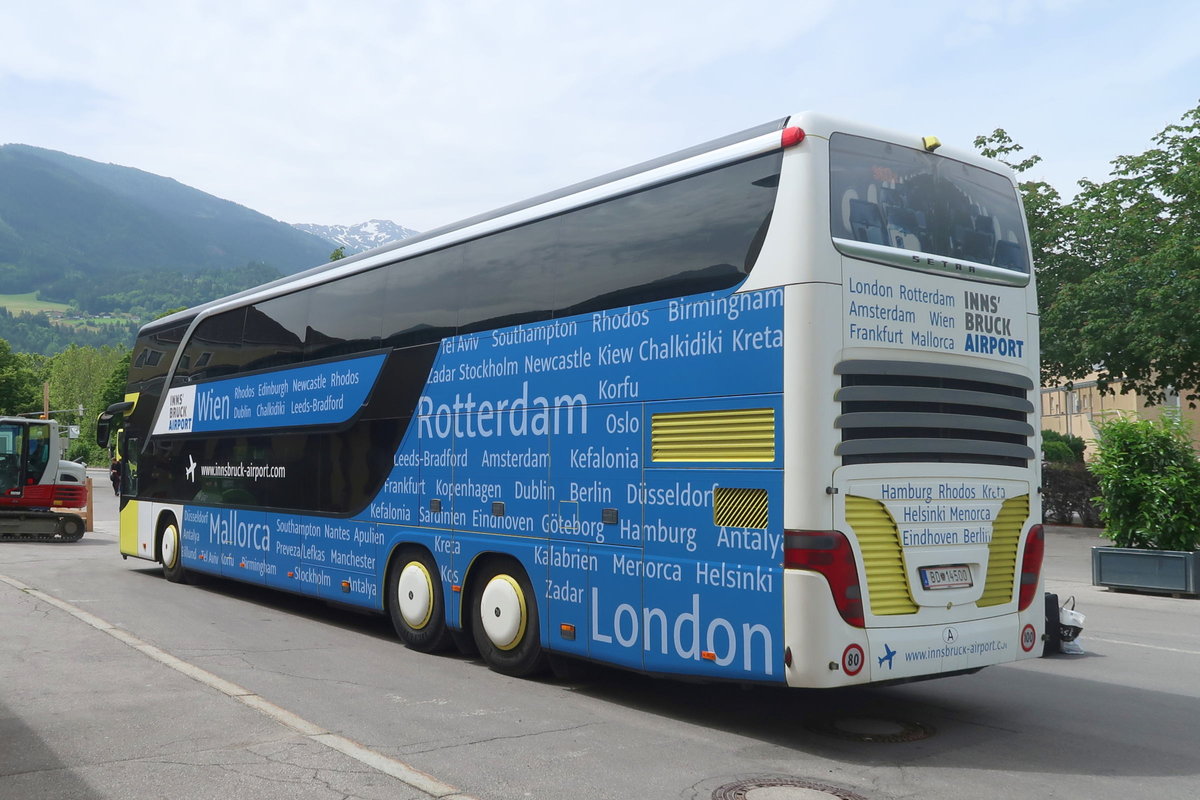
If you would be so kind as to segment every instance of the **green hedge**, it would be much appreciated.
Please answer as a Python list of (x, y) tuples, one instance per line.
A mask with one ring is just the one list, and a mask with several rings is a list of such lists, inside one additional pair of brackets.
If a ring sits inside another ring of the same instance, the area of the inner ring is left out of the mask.
[(1099, 426), (1097, 458), (1089, 467), (1098, 480), (1102, 502), (1101, 518), (1105, 526), (1104, 536), (1113, 540), (1116, 546), (1125, 547), (1190, 551), (1200, 545), (1200, 462), (1192, 445), (1189, 427), (1177, 415), (1166, 414), (1158, 421), (1116, 418)]
[(1076, 514), (1084, 526), (1097, 527), (1100, 523), (1100, 510), (1096, 498), (1100, 491), (1097, 479), (1083, 463), (1049, 463), (1044, 465), (1042, 477), (1043, 521), (1060, 524), (1072, 524)]

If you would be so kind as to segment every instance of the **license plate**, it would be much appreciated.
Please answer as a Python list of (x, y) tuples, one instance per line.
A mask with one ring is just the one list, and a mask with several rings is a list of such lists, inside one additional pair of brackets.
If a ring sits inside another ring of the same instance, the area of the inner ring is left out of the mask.
[(970, 587), (973, 585), (970, 569), (967, 565), (943, 565), (945, 566), (922, 567), (918, 569), (923, 588), (929, 590)]

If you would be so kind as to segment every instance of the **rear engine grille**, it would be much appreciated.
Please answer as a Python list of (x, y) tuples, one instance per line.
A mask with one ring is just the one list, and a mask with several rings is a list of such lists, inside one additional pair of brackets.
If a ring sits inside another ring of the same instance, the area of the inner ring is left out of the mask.
[(918, 462), (970, 463), (1025, 467), (1036, 454), (1029, 443), (1035, 432), (1031, 422), (1034, 407), (1028, 396), (1035, 386), (1029, 377), (995, 370), (926, 363), (877, 360), (842, 361), (834, 371), (842, 376), (842, 385), (835, 395), (843, 411), (835, 421), (843, 436), (835, 452), (842, 457), (844, 465), (877, 463)]
[(918, 608), (911, 595), (903, 558), (900, 536), (894, 520), (880, 501), (848, 494), (845, 507), (846, 519), (858, 540), (862, 554), (867, 580), (870, 611), (876, 615), (914, 614)]
[(977, 605), (984, 607), (999, 605), (1011, 602), (1016, 584), (1016, 558), (1023, 523), (1028, 519), (1030, 507), (1029, 495), (1023, 495), (1005, 500), (993, 525), (992, 536), (989, 546), (989, 556), (985, 586)]

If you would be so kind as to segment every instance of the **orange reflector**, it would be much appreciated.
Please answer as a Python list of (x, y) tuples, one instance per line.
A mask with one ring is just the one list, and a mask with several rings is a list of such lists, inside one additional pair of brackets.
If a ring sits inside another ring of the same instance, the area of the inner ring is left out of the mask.
[(200, 554), (199, 556), (200, 560), (204, 560), (205, 559), (205, 555), (204, 554)]
[(574, 625), (564, 623), (560, 625), (560, 634), (563, 639), (573, 641), (576, 637), (576, 629)]
[(452, 585), (451, 589), (453, 593), (454, 592), (459, 593), (463, 590), (462, 589), (461, 585)]
[(707, 660), (716, 660), (717, 657), (715, 652), (709, 651), (701, 651), (701, 658)]
[(286, 575), (290, 578), (294, 578), (295, 577), (295, 573), (293, 571), (289, 571)]
[(238, 564), (240, 568), (245, 568), (245, 563), (244, 561)]
[(341, 583), (342, 592), (349, 593), (351, 589), (350, 581), (344, 579)]

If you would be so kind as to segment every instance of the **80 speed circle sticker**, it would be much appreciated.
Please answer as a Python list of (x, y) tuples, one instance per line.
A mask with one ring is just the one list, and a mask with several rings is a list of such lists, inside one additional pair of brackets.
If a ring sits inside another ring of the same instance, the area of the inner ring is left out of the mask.
[(851, 644), (845, 648), (842, 657), (841, 662), (844, 673), (849, 676), (854, 676), (861, 672), (865, 662), (865, 655), (862, 647), (857, 644)]

